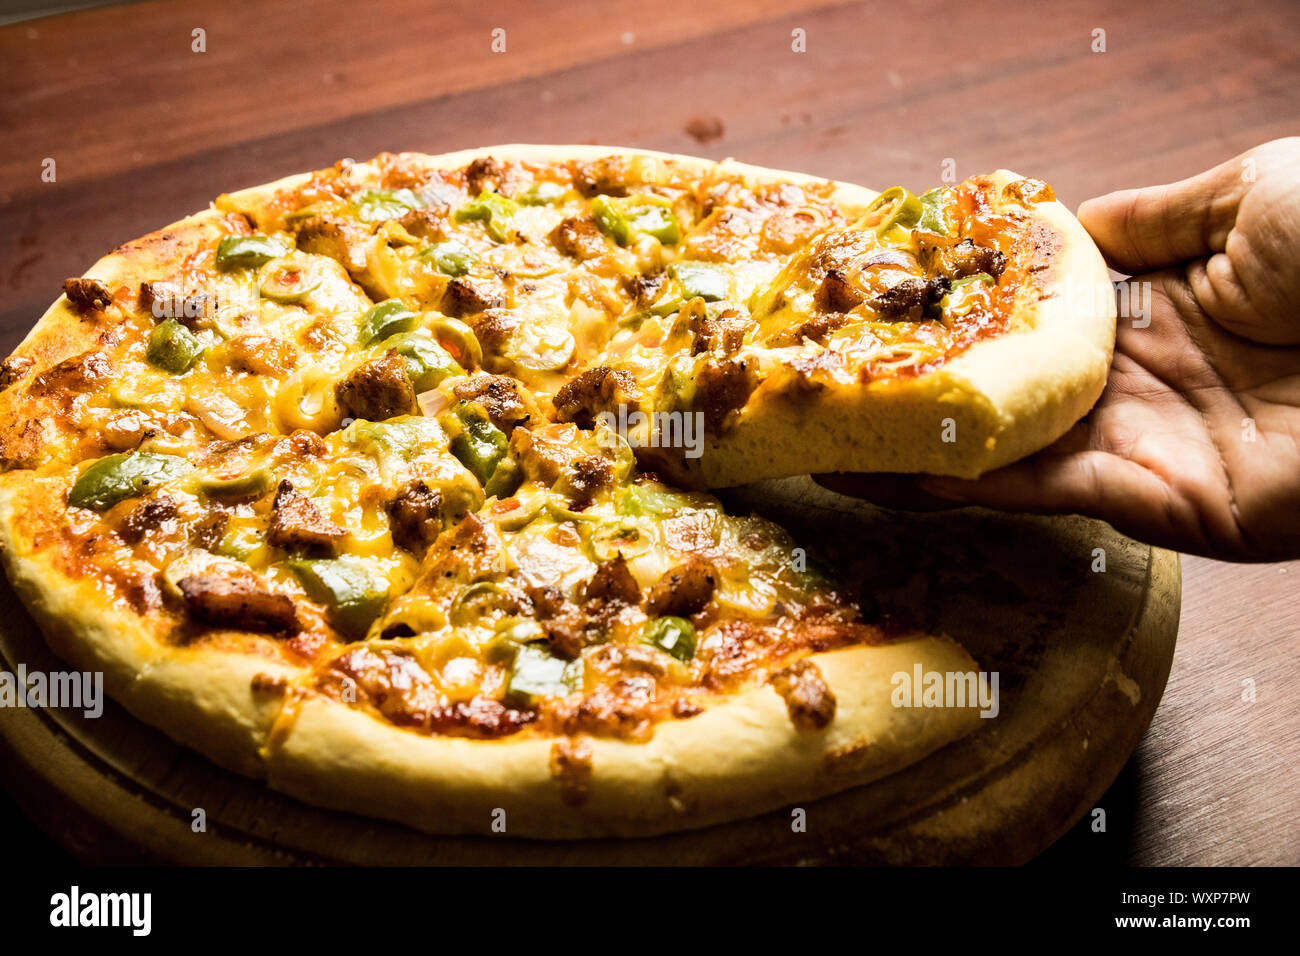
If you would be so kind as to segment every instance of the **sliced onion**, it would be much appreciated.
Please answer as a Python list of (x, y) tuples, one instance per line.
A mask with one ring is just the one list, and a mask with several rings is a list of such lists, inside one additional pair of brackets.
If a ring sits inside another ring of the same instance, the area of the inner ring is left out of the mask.
[(422, 392), (417, 395), (417, 403), (423, 415), (430, 418), (435, 418), (448, 408), (451, 404), (451, 398), (441, 390), (433, 389), (428, 391)]

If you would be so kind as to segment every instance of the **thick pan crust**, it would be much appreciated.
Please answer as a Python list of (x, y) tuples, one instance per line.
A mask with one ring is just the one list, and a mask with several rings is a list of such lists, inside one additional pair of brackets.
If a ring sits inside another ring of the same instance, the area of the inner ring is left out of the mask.
[[(693, 719), (668, 721), (646, 742), (589, 739), (591, 778), (577, 782), (555, 772), (555, 739), (534, 736), (492, 741), (423, 736), (382, 723), (362, 711), (317, 695), (289, 701), (274, 686), (297, 672), (282, 662), (218, 650), (169, 645), (153, 638), (140, 617), (109, 602), (100, 591), (63, 573), (23, 532), (21, 499), (40, 478), (13, 471), (0, 479), (0, 553), (9, 577), (56, 651), (80, 668), (103, 671), (110, 694), (137, 716), (231, 770), (267, 778), (271, 786), (315, 804), (391, 818), (435, 833), (490, 833), (504, 811), (505, 833), (529, 837), (633, 836), (708, 825), (852, 787), (892, 773), (972, 731), (979, 719), (976, 708), (896, 708), (891, 703), (891, 677), (899, 671), (975, 672), (977, 664), (948, 638), (917, 636), (881, 646), (862, 646), (812, 656), (838, 703), (835, 719), (825, 731), (796, 731), (777, 692), (766, 684), (718, 701)], [(795, 408), (765, 396), (703, 457), (698, 483), (724, 485), (771, 475), (857, 469), (977, 474), (1048, 443), (1086, 411), (1100, 391), (1110, 356), (1114, 311), (1080, 311), (1048, 298), (1027, 317), (1037, 332), (985, 342), (937, 372), (903, 385), (870, 386), (828, 394), (813, 408)], [(183, 247), (211, 241), (222, 213), (245, 209), (308, 178), (300, 175), (221, 197), (217, 205), (130, 244), (99, 261), (86, 274), (112, 285), (138, 281), (140, 259), (174, 257)], [(102, 330), (90, 326), (60, 297), (17, 350), (45, 365), (91, 347)], [(1107, 280), (1095, 248), (1067, 210), (1051, 202), (1037, 211), (1066, 241), (1053, 260), (1053, 282)], [(604, 147), (510, 145), (426, 158), (431, 167), (454, 168), (482, 155), (538, 161), (627, 154), (656, 155), (703, 171), (715, 165), (695, 158)], [(815, 178), (727, 162), (721, 169), (771, 180), (818, 182)], [(877, 194), (850, 184), (837, 184), (836, 198), (851, 214)], [(943, 416), (956, 419), (956, 448), (938, 441)], [(0, 415), (14, 411), (0, 397)]]
[(528, 837), (642, 836), (702, 826), (770, 810), (795, 800), (812, 799), (877, 779), (908, 765), (972, 731), (980, 720), (977, 709), (893, 707), (891, 675), (915, 671), (972, 672), (978, 665), (950, 639), (919, 636), (893, 644), (836, 651), (812, 656), (837, 699), (836, 719), (822, 732), (796, 731), (777, 692), (765, 685), (718, 703), (695, 718), (663, 723), (646, 744), (597, 738), (588, 741), (592, 771), (588, 788), (578, 796), (551, 773), (553, 739), (535, 738), (484, 742), (395, 731), (344, 705), (318, 697), (302, 703), (283, 739), (277, 734), (267, 761), (268, 780), (275, 788), (315, 804), (388, 817), (434, 833), (492, 833), (504, 810), (505, 834)]

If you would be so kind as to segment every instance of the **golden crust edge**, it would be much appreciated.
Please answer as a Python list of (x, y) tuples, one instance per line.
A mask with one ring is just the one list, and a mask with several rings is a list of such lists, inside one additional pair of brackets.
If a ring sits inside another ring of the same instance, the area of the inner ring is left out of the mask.
[(272, 788), (317, 805), (387, 818), (436, 834), (499, 834), (529, 838), (637, 837), (698, 828), (754, 816), (800, 801), (810, 801), (879, 779), (912, 764), (977, 728), (981, 718), (974, 708), (904, 708), (891, 705), (891, 675), (915, 670), (979, 672), (968, 653), (949, 637), (920, 637), (893, 644), (855, 647), (812, 655), (838, 702), (835, 718), (824, 731), (796, 731), (782, 700), (770, 686), (755, 687), (716, 703), (694, 718), (661, 722), (647, 743), (590, 737), (591, 775), (581, 803), (566, 802), (565, 789), (550, 771), (551, 749), (560, 738), (532, 737), (486, 741), (424, 735), (385, 726), (361, 711), (317, 695), (301, 702), (285, 735), (277, 734), (267, 757), (268, 781)]

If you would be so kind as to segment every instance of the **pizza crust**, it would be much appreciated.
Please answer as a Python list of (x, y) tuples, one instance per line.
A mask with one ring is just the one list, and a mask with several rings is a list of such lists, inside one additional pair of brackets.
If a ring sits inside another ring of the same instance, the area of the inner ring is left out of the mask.
[(972, 731), (981, 721), (976, 708), (896, 708), (890, 701), (895, 673), (977, 671), (975, 661), (953, 640), (917, 635), (889, 645), (856, 647), (811, 656), (837, 699), (836, 717), (824, 731), (797, 731), (775, 689), (764, 685), (721, 700), (693, 719), (663, 721), (645, 744), (604, 738), (589, 739), (591, 775), (585, 799), (565, 801), (566, 788), (550, 771), (554, 739), (528, 736), (491, 741), (423, 735), (382, 724), (364, 712), (318, 695), (301, 702), (285, 734), (277, 733), (266, 763), (271, 787), (316, 805), (389, 818), (436, 834), (492, 834), (503, 810), (506, 835), (533, 838), (634, 837), (700, 827), (772, 810), (796, 800), (811, 800), (877, 779), (911, 764)]

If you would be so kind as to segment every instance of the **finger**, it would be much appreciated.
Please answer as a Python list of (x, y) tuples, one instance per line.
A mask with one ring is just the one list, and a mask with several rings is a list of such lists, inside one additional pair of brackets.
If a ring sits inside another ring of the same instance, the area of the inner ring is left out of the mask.
[[(880, 506), (897, 510), (921, 512), (947, 510), (960, 506), (959, 502), (927, 492), (921, 483), (928, 477), (918, 474), (886, 473), (828, 473), (811, 476), (819, 485), (842, 495), (859, 498)], [(1078, 423), (1052, 445), (1039, 453), (1045, 455), (1067, 454), (1092, 447), (1091, 430), (1086, 421)]]
[(927, 476), (920, 483), (925, 492), (958, 503), (1040, 514), (1080, 514), (1104, 520), (1121, 532), (1152, 544), (1205, 553), (1211, 549), (1207, 541), (1188, 538), (1188, 529), (1199, 526), (1188, 504), (1176, 497), (1161, 477), (1136, 462), (1102, 451), (1090, 450), (1056, 455), (1040, 454), (971, 480)]
[(1223, 251), (1242, 197), (1251, 186), (1242, 173), (1249, 154), (1244, 154), (1196, 176), (1170, 184), (1123, 190), (1085, 201), (1078, 209), (1078, 218), (1097, 243), (1108, 262), (1117, 269), (1130, 274), (1163, 268)]
[(937, 497), (922, 490), (918, 483), (919, 476), (910, 474), (860, 473), (831, 473), (811, 476), (818, 484), (839, 494), (862, 499), (876, 505), (896, 510), (924, 512), (961, 507), (958, 503)]

